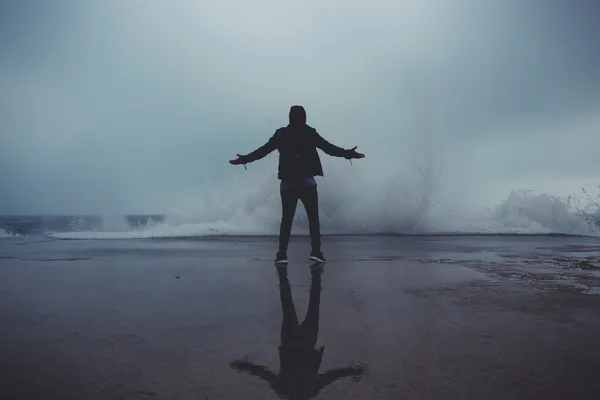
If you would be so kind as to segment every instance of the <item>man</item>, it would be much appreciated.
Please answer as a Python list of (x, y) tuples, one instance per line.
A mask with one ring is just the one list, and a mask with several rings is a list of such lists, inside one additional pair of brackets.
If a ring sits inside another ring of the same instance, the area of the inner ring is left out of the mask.
[(309, 258), (313, 261), (322, 263), (326, 261), (321, 251), (320, 228), (319, 222), (317, 185), (314, 176), (323, 176), (323, 170), (317, 151), (317, 147), (329, 155), (349, 159), (366, 157), (355, 151), (356, 147), (348, 150), (335, 146), (327, 141), (313, 128), (306, 124), (306, 112), (302, 106), (295, 105), (290, 108), (288, 126), (278, 129), (268, 142), (256, 150), (246, 155), (237, 154), (238, 158), (229, 162), (234, 165), (246, 164), (263, 158), (275, 150), (279, 151), (278, 179), (281, 179), (280, 190), (282, 202), (282, 215), (279, 239), (279, 249), (275, 260), (275, 264), (287, 264), (287, 250), (298, 199), (302, 201), (308, 216), (312, 250)]

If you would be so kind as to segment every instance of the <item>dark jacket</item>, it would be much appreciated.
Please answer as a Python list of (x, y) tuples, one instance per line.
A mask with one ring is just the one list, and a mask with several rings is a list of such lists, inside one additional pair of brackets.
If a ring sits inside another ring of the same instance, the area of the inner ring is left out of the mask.
[(313, 128), (305, 124), (291, 124), (286, 127), (279, 128), (268, 142), (256, 150), (240, 158), (245, 163), (253, 162), (266, 156), (275, 150), (279, 151), (278, 179), (298, 179), (307, 178), (315, 176), (323, 176), (323, 171), (317, 148), (329, 155), (337, 157), (351, 158), (352, 151), (335, 146), (327, 141)]

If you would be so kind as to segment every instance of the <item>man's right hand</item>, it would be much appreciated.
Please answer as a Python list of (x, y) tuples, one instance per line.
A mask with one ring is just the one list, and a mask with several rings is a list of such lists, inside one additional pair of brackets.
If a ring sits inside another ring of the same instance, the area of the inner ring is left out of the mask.
[(344, 158), (351, 159), (360, 159), (365, 158), (365, 154), (364, 154), (357, 152), (356, 151), (357, 146), (355, 146), (355, 147), (349, 150), (348, 151), (348, 155)]

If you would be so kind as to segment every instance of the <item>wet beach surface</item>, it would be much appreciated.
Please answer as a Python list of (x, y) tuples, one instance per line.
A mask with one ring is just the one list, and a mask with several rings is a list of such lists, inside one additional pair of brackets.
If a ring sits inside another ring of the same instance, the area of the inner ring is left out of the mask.
[(322, 268), (310, 268), (308, 238), (293, 238), (289, 249), (290, 265), (282, 270), (272, 264), (275, 248), (274, 238), (209, 238), (199, 239), (62, 241), (35, 237), (17, 237), (0, 240), (0, 394), (7, 399), (275, 399), (279, 397), (330, 399), (597, 399), (600, 395), (600, 244), (599, 238), (534, 236), (429, 236), (418, 237), (370, 236), (324, 237), (324, 251), (329, 262)]

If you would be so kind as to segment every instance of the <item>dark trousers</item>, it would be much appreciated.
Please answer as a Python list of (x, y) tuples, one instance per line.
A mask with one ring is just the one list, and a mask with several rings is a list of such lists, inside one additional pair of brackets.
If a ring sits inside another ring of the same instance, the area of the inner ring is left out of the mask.
[(279, 244), (279, 252), (286, 252), (288, 247), (292, 225), (299, 199), (303, 204), (306, 211), (309, 223), (309, 229), (311, 240), (312, 251), (320, 251), (321, 245), (318, 206), (318, 199), (317, 186), (312, 187), (298, 188), (281, 191), (282, 209), (282, 217), (280, 229)]

